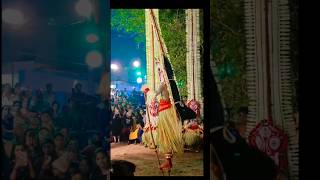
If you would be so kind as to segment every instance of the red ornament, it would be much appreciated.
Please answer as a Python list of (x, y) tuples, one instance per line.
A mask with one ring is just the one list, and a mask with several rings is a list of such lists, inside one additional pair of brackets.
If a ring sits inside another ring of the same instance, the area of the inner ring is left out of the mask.
[(147, 94), (150, 89), (149, 88), (145, 88), (144, 91), (145, 94)]
[(194, 111), (197, 115), (197, 117), (200, 117), (200, 103), (193, 99), (194, 100), (189, 101), (187, 105), (188, 105), (188, 107)]
[(192, 123), (190, 127), (190, 129), (195, 130), (199, 128), (199, 127), (197, 123)]

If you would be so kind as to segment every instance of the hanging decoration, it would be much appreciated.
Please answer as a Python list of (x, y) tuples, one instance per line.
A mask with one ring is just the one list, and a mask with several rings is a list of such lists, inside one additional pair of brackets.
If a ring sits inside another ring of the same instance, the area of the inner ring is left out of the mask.
[(246, 130), (246, 137), (255, 127), (258, 120), (272, 118), (274, 124), (284, 130), (288, 137), (288, 151), (287, 155), (288, 161), (288, 167), (290, 179), (298, 179), (299, 175), (299, 139), (296, 132), (294, 123), (293, 114), (292, 101), (291, 100), (293, 96), (292, 87), (290, 49), (290, 9), (288, 0), (247, 0), (245, 3), (245, 20), (246, 38), (247, 84), (249, 103), (249, 107), (248, 120)]
[(249, 142), (249, 144), (257, 148), (268, 155), (271, 159), (272, 158), (280, 170), (284, 170), (286, 169), (288, 164), (286, 156), (287, 151), (288, 147), (288, 138), (283, 131), (273, 125), (272, 120), (264, 120), (261, 122), (253, 129), (248, 138)]
[(199, 9), (186, 9), (186, 30), (187, 36), (186, 34), (187, 50), (187, 75), (188, 103), (188, 107), (192, 109), (196, 112), (199, 117), (203, 115), (202, 110), (203, 105), (202, 84), (202, 71), (200, 53), (200, 34)]

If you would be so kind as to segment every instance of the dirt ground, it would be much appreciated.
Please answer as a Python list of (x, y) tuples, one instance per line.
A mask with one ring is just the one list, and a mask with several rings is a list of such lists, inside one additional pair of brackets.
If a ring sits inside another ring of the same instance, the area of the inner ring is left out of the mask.
[[(158, 168), (159, 166), (156, 154), (154, 149), (147, 148), (142, 145), (138, 144), (137, 145), (133, 144), (128, 145), (124, 143), (117, 144), (113, 143), (111, 145), (111, 160), (126, 160), (131, 162), (135, 164), (136, 166), (135, 176), (162, 176), (161, 172)], [(199, 152), (185, 152), (182, 156), (173, 156), (173, 168), (171, 171), (171, 176), (203, 176), (203, 152), (201, 151)], [(159, 154), (160, 161), (161, 163), (165, 160), (163, 155)], [(165, 172), (166, 177), (169, 174)]]

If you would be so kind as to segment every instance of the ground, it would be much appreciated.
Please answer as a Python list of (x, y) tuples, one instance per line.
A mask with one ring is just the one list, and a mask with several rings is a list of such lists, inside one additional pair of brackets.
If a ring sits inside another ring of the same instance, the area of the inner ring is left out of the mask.
[[(113, 143), (111, 145), (111, 160), (126, 160), (131, 162), (135, 164), (136, 166), (135, 176), (162, 176), (161, 171), (157, 168), (159, 167), (157, 157), (154, 149), (147, 148), (142, 145), (138, 144), (137, 145), (133, 144), (128, 145), (124, 143), (117, 144)], [(201, 151), (199, 152), (185, 152), (182, 156), (173, 156), (173, 168), (171, 172), (171, 176), (203, 176), (203, 152)], [(164, 161), (164, 156), (160, 153), (159, 156), (161, 163)], [(169, 175), (166, 172), (165, 175)]]

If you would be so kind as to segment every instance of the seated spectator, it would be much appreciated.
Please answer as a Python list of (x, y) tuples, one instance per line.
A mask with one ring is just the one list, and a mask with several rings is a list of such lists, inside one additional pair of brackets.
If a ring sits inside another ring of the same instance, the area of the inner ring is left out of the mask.
[(110, 163), (110, 159), (109, 155), (108, 155), (103, 151), (104, 150), (100, 148), (96, 150), (95, 155), (95, 162), (97, 167), (93, 175), (92, 179), (110, 179), (110, 169), (111, 165)]

